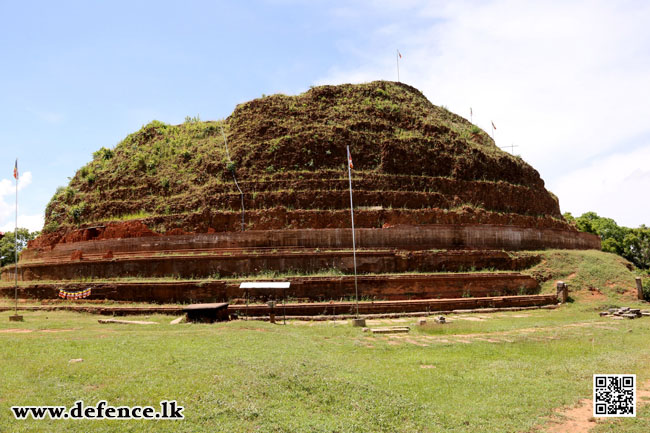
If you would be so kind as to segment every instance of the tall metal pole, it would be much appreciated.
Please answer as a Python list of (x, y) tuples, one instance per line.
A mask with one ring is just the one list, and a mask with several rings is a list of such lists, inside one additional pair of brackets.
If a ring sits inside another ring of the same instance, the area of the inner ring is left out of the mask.
[(396, 50), (396, 54), (397, 72), (397, 81), (400, 82), (399, 69), (399, 50)]
[(14, 174), (16, 186), (15, 213), (15, 230), (14, 234), (15, 242), (15, 299), (15, 316), (17, 316), (17, 291), (18, 287), (17, 282), (17, 272), (18, 250), (18, 235), (17, 231), (18, 211), (18, 180), (19, 176), (17, 166), (17, 160), (16, 158), (15, 166), (15, 170)]
[(354, 222), (353, 203), (352, 194), (351, 171), (351, 156), (348, 144), (347, 149), (348, 164), (349, 182), (350, 200), (351, 222), (352, 230), (353, 252), (354, 275), (355, 291), (356, 317), (359, 318), (358, 291), (357, 275), (356, 252), (355, 231)]

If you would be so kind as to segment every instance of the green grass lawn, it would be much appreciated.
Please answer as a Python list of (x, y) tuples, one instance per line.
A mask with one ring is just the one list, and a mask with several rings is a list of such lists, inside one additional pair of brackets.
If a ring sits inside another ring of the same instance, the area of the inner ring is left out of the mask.
[[(242, 321), (209, 325), (169, 325), (170, 316), (126, 318), (159, 321), (159, 325), (98, 325), (97, 316), (67, 312), (24, 312), (25, 323), (8, 322), (9, 312), (0, 313), (0, 431), (164, 431), (211, 432), (215, 431), (412, 432), (524, 432), (546, 422), (553, 410), (590, 397), (593, 373), (636, 373), (640, 384), (650, 380), (650, 319), (617, 321), (597, 316), (598, 304), (577, 302), (558, 309), (459, 316), (451, 315), (449, 325), (415, 328), (406, 336), (374, 336), (340, 322), (290, 322), (285, 326), (256, 321)], [(80, 398), (88, 405), (107, 400), (110, 405), (158, 405), (158, 401), (176, 399), (184, 408), (184, 421), (54, 421), (14, 420), (9, 408), (14, 405), (71, 405)], [(649, 431), (650, 415), (646, 407), (637, 419), (599, 424), (597, 428), (604, 432)], [(18, 328), (32, 331), (20, 333), (5, 331)], [(69, 363), (73, 358), (83, 358), (83, 362)]]

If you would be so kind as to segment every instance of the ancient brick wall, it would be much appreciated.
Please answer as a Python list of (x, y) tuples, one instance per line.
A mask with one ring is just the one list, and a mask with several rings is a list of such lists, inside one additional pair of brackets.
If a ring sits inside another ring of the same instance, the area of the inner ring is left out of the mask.
[[(358, 276), (359, 295), (365, 299), (394, 300), (424, 298), (453, 298), (532, 294), (540, 288), (537, 281), (530, 277), (512, 273), (480, 273), (434, 274)], [(76, 291), (92, 287), (92, 295), (90, 299), (105, 299), (123, 301), (169, 302), (217, 302), (246, 298), (247, 293), (239, 288), (239, 282), (215, 281), (181, 281), (162, 282), (151, 281), (53, 284), (47, 283), (35, 283), (20, 289), (19, 297), (43, 299), (57, 299), (59, 288)], [(288, 298), (318, 301), (334, 299), (348, 299), (354, 296), (354, 277), (350, 276), (340, 277), (308, 277), (290, 278), (291, 286), (284, 294), (280, 291), (265, 289), (249, 290), (248, 298), (260, 300)], [(0, 288), (0, 295), (13, 296), (13, 288)]]
[[(573, 231), (512, 226), (486, 225), (440, 225), (402, 226), (380, 229), (364, 228), (356, 230), (357, 248), (433, 249), (485, 249), (532, 250), (552, 248), (565, 249), (600, 249), (600, 239), (595, 235)], [(108, 252), (166, 251), (200, 249), (233, 248), (350, 248), (352, 244), (351, 229), (332, 228), (328, 229), (308, 229), (210, 233), (168, 236), (155, 236), (55, 244), (54, 248), (27, 248), (20, 259), (27, 260), (41, 258), (68, 257), (76, 250), (80, 250), (85, 254), (102, 254)]]

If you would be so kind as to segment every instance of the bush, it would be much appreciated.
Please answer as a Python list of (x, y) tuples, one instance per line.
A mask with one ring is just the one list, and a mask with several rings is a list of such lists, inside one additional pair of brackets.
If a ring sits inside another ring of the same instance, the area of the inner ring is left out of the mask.
[(54, 221), (50, 221), (50, 222), (46, 224), (43, 228), (43, 233), (51, 233), (57, 231), (60, 226), (58, 222)]
[(112, 158), (113, 158), (114, 154), (112, 150), (104, 147), (102, 147), (97, 151), (93, 153), (93, 158), (96, 160), (108, 160)]
[(385, 90), (381, 88), (376, 88), (375, 91), (376, 96), (384, 98), (388, 98), (389, 96), (388, 92)]
[(70, 210), (70, 215), (75, 223), (77, 224), (81, 222), (83, 214), (85, 210), (85, 205), (74, 205)]

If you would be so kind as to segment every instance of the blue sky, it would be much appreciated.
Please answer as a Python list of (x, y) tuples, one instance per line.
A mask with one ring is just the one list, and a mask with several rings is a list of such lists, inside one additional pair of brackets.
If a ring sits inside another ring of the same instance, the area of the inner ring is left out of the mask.
[(102, 146), (111, 147), (152, 119), (179, 124), (188, 115), (208, 120), (228, 117), (237, 103), (275, 92), (297, 94), (316, 84), (395, 79), (395, 49), (402, 51), (401, 79), (422, 90), (431, 101), (468, 118), (471, 105), (475, 123), (487, 130), (493, 120), (499, 146), (517, 145), (516, 152), (539, 170), (549, 189), (559, 196), (562, 210), (579, 214), (590, 209), (630, 226), (650, 223), (650, 203), (642, 197), (650, 187), (650, 63), (650, 6), (645, 2), (414, 1), (262, 1), (234, 2), (202, 1), (20, 2), (0, 0), (0, 152), (5, 169), (0, 175), (0, 231), (13, 228), (13, 162), (18, 157), (22, 178), (18, 225), (40, 230), (44, 208), (58, 185), (62, 185)]

